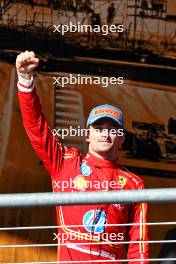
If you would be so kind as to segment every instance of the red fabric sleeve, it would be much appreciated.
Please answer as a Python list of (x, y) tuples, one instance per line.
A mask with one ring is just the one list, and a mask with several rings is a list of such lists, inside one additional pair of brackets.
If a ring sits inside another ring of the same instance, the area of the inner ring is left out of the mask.
[[(145, 242), (149, 240), (149, 230), (148, 225), (144, 224), (147, 223), (147, 209), (148, 205), (145, 203), (136, 203), (131, 206), (129, 223), (133, 223), (138, 225), (133, 225), (129, 227), (128, 234), (128, 240), (131, 241), (141, 241), (138, 243), (133, 243), (128, 246), (127, 258), (131, 260), (133, 259), (137, 259), (141, 260), (138, 262), (134, 261), (129, 261), (129, 264), (136, 264), (134, 263), (143, 264), (149, 264), (149, 261), (142, 261), (142, 259), (148, 259), (149, 257), (149, 242)], [(138, 189), (144, 189), (143, 181)]]
[(19, 91), (18, 93), (21, 110), (23, 122), (26, 132), (35, 151), (36, 152), (46, 168), (49, 172), (51, 176), (55, 176), (60, 170), (62, 163), (63, 159), (63, 155), (72, 150), (62, 145), (49, 127), (42, 110), (42, 107), (40, 103), (39, 97), (36, 92), (36, 88), (31, 92), (27, 93)]

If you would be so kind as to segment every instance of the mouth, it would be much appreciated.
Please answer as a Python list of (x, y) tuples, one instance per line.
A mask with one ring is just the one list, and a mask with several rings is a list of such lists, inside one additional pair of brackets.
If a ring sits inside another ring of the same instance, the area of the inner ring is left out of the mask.
[(112, 143), (108, 140), (101, 140), (98, 142), (105, 143)]

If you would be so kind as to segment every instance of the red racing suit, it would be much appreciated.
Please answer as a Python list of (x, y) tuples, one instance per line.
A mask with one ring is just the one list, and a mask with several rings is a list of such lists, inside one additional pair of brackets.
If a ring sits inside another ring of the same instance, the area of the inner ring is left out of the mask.
[[(149, 259), (148, 230), (147, 225), (145, 225), (147, 216), (147, 204), (143, 203), (133, 203), (129, 204), (105, 204), (73, 206), (56, 206), (57, 222), (59, 227), (57, 236), (58, 244), (58, 261), (65, 261), (65, 263), (79, 263), (79, 261), (93, 261), (90, 263), (101, 263), (102, 259), (106, 264), (113, 260), (117, 264), (121, 263), (119, 259), (123, 259), (122, 252), (123, 245), (127, 246), (127, 258), (130, 263), (150, 263), (142, 259)], [(93, 191), (101, 190), (103, 196), (103, 191), (118, 190), (117, 191), (143, 189), (144, 187), (143, 182), (140, 178), (121, 167), (118, 161), (111, 161), (98, 158), (89, 153), (84, 158), (81, 152), (74, 148), (68, 148), (61, 143), (58, 138), (49, 127), (43, 113), (39, 98), (33, 83), (20, 78), (18, 83), (19, 93), (19, 99), (24, 126), (27, 134), (33, 147), (51, 176), (53, 189), (54, 193), (63, 191), (70, 192), (71, 197), (72, 192)], [(126, 245), (124, 241), (134, 242)], [(132, 225), (125, 225), (128, 223)]]

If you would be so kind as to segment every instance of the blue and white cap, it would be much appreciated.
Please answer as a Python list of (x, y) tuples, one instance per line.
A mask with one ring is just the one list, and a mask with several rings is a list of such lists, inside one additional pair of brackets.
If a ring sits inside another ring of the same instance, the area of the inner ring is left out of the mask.
[(98, 120), (102, 119), (103, 118), (109, 118), (116, 122), (118, 124), (123, 128), (124, 126), (123, 118), (123, 114), (121, 110), (120, 109), (116, 107), (111, 105), (105, 104), (106, 105), (101, 105), (96, 107), (91, 110), (93, 111), (91, 111), (87, 121), (87, 127), (92, 124)]

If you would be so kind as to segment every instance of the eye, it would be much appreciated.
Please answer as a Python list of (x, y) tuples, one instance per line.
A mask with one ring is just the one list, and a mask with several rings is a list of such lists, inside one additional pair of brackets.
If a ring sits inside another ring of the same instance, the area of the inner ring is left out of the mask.
[(99, 133), (102, 131), (102, 128), (100, 127), (96, 127), (95, 130), (98, 134)]
[(111, 127), (110, 129), (109, 127), (109, 133), (112, 135), (116, 135), (117, 133), (117, 129), (115, 127)]

